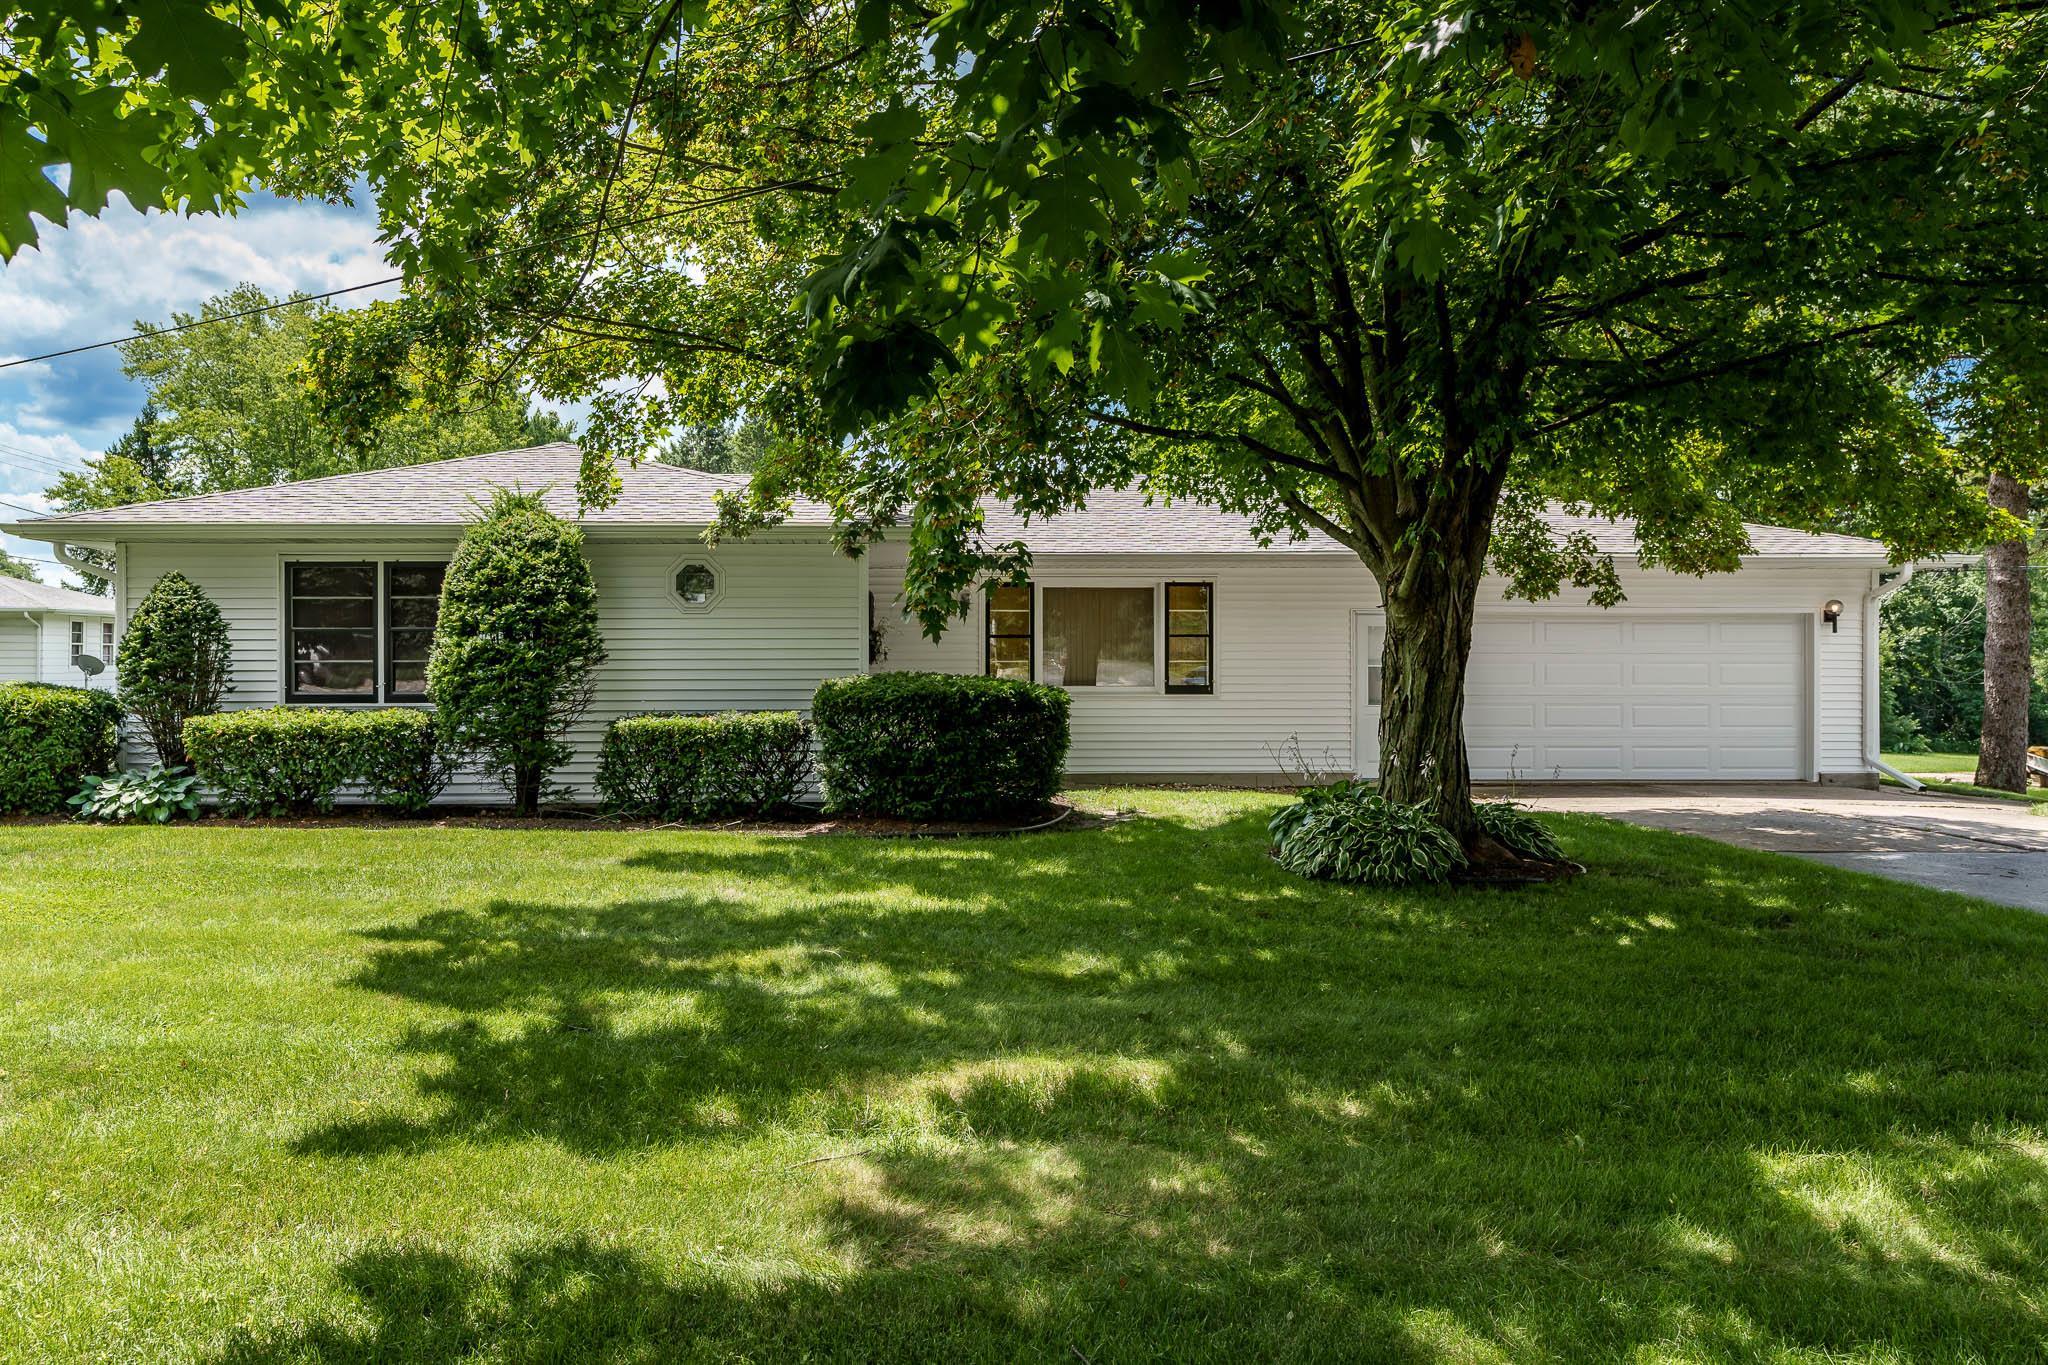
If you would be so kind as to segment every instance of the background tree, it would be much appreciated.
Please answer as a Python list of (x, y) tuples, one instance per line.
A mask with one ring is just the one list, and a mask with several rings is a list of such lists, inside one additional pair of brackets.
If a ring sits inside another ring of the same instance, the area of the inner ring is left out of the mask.
[[(1315, 527), (1354, 550), (1382, 585), (1388, 622), (1380, 782), (1395, 800), (1424, 802), (1478, 851), (1460, 719), (1477, 585), (1490, 563), (1531, 597), (1573, 585), (1612, 602), (1619, 584), (1587, 540), (1555, 541), (1537, 515), (1545, 496), (1639, 521), (1643, 563), (1694, 572), (1733, 567), (1745, 543), (1737, 508), (1797, 523), (1847, 502), (1905, 555), (1981, 536), (1987, 517), (1910, 388), (1961, 315), (2020, 312), (2048, 279), (2038, 187), (2048, 31), (2022, 4), (1783, 3), (1765, 7), (1281, 3), (1192, 8), (1159, 0), (1053, 7), (999, 0), (938, 11), (849, 3), (671, 5), (609, 55), (575, 64), (545, 106), (510, 109), (460, 43), (448, 71), (410, 55), (363, 71), (360, 141), (323, 145), (303, 174), (367, 173), (414, 287), (406, 303), (353, 318), (316, 361), (332, 416), (347, 426), (375, 413), (376, 356), (431, 354), (442, 373), (521, 371), (545, 394), (595, 394), (583, 493), (601, 501), (614, 485), (606, 458), (633, 458), (671, 425), (759, 412), (778, 438), (727, 530), (763, 525), (795, 491), (831, 501), (851, 543), (908, 522), (911, 602), (939, 629), (974, 582), (1019, 571), (1022, 547), (985, 542), (976, 504), (990, 496), (1042, 514), (1131, 481), (1249, 511), (1274, 536)], [(452, 87), (430, 160), (380, 110), (414, 108)], [(492, 36), (498, 50), (557, 47), (556, 21), (539, 15)]]
[(661, 448), (657, 457), (661, 462), (706, 472), (728, 474), (750, 474), (763, 464), (773, 440), (773, 431), (765, 420), (748, 411), (727, 420), (683, 425)]
[[(1882, 748), (1897, 752), (1971, 752), (1977, 750), (1983, 725), (1986, 616), (1986, 577), (1982, 569), (1924, 572), (1884, 604), (1880, 657)], [(2029, 742), (2048, 743), (2048, 679), (2038, 665), (2048, 661), (2048, 574), (2031, 573), (2033, 600), (2033, 672), (2029, 710)]]
[[(60, 511), (86, 510), (453, 457), (572, 438), (572, 428), (554, 413), (528, 407), (510, 393), (447, 392), (428, 402), (417, 383), (400, 385), (384, 417), (360, 439), (343, 444), (317, 419), (303, 371), (318, 325), (333, 309), (310, 299), (280, 300), (247, 283), (207, 301), (196, 314), (174, 314), (169, 331), (138, 323), (145, 336), (121, 347), (125, 375), (145, 385), (145, 406), (131, 429), (81, 471), (62, 475), (46, 492)], [(109, 577), (85, 574), (88, 590), (106, 592)], [(106, 556), (85, 552), (110, 570)]]
[(547, 512), (540, 494), (498, 490), (483, 517), (467, 529), (447, 569), (428, 671), (429, 690), (443, 734), (459, 749), (476, 754), (507, 787), (520, 814), (536, 812), (550, 772), (568, 758), (567, 732), (588, 708), (598, 666), (605, 660), (593, 578), (583, 552), (583, 532)]
[(27, 561), (19, 558), (4, 550), (0, 550), (0, 576), (39, 582), (39, 578), (33, 565)]
[(174, 571), (160, 578), (135, 608), (120, 642), (117, 659), (118, 694), (123, 705), (138, 718), (164, 766), (179, 767), (190, 762), (182, 734), (185, 720), (217, 710), (229, 682), (231, 643), (226, 621), (218, 607), (196, 584)]
[(1982, 644), (1982, 699), (1976, 780), (1980, 785), (2018, 792), (2028, 786), (2026, 751), (2031, 735), (2032, 696), (2035, 684), (2032, 561), (2034, 532), (2030, 490), (2048, 473), (2048, 339), (2031, 328), (2010, 325), (1989, 331), (1971, 355), (1943, 371), (1936, 384), (1936, 401), (1944, 424), (1985, 488), (1994, 520), (1985, 554)]

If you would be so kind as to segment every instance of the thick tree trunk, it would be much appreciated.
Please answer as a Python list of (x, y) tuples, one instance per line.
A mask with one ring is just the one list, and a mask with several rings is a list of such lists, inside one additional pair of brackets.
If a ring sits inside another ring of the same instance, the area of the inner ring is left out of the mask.
[[(1977, 784), (2002, 790), (2023, 791), (2027, 785), (2026, 759), (2031, 681), (2031, 609), (2028, 576), (2028, 539), (2024, 537), (1995, 543), (1987, 552), (1986, 633), (1984, 655), (1984, 699)], [(2028, 516), (2029, 489), (2005, 473), (1994, 473), (1989, 480), (1990, 505), (2025, 520)]]
[(1380, 791), (1392, 801), (1427, 805), (1446, 829), (1470, 847), (1478, 833), (1471, 806), (1471, 783), (1462, 721), (1465, 683), (1482, 557), (1429, 557), (1385, 591), (1385, 630), (1379, 764)]

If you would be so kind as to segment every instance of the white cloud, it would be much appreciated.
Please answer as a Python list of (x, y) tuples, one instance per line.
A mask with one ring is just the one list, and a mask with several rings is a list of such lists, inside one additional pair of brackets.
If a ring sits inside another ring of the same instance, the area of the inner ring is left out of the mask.
[[(139, 213), (118, 200), (100, 217), (45, 230), (39, 248), (22, 253), (0, 270), (0, 319), (4, 319), (4, 360), (128, 336), (138, 320), (167, 322), (175, 312), (195, 312), (206, 299), (247, 281), (279, 294), (295, 290), (320, 293), (394, 275), (376, 242), (374, 216), (367, 209), (259, 198), (237, 218), (179, 217), (159, 211)], [(118, 350), (110, 349), (0, 370), (0, 423), (25, 433), (70, 437), (96, 451), (126, 428), (140, 402), (134, 386), (121, 375)], [(338, 304), (359, 305), (397, 292), (392, 286), (345, 296)]]

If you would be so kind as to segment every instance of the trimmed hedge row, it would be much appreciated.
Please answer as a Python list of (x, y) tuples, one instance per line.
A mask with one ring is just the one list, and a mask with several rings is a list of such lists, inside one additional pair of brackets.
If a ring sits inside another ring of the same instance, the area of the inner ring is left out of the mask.
[(280, 707), (196, 716), (186, 722), (182, 736), (199, 778), (217, 793), (223, 809), (236, 814), (285, 814), (330, 811), (341, 788), (352, 782), (361, 783), (371, 801), (404, 813), (422, 812), (446, 785), (452, 770), (430, 714), (412, 709), (356, 710)]
[(111, 693), (66, 686), (26, 683), (0, 684), (0, 812), (51, 813), (63, 811), (70, 796), (82, 787), (85, 776), (106, 773), (115, 759), (122, 706)]
[(605, 731), (596, 783), (605, 806), (622, 813), (672, 821), (770, 813), (793, 802), (804, 791), (812, 771), (811, 725), (795, 712), (732, 713), (708, 715), (649, 715), (615, 719)]
[(816, 690), (813, 709), (827, 809), (838, 812), (920, 819), (978, 819), (1014, 814), (1041, 806), (1059, 791), (1069, 740), (1069, 696), (1062, 688), (977, 676), (902, 672), (827, 680)]

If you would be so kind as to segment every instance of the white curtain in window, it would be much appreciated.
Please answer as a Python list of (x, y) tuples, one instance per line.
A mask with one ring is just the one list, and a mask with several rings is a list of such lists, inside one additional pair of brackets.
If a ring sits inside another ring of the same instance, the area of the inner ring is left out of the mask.
[(1128, 588), (1047, 587), (1043, 591), (1043, 653), (1041, 675), (1044, 681), (1064, 686), (1152, 687), (1155, 680), (1154, 590), (1148, 587)]

